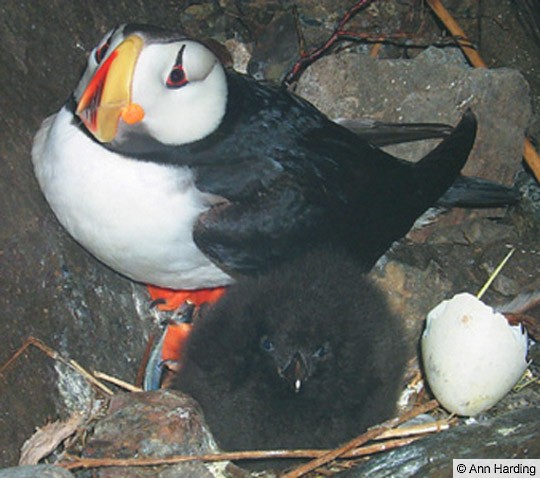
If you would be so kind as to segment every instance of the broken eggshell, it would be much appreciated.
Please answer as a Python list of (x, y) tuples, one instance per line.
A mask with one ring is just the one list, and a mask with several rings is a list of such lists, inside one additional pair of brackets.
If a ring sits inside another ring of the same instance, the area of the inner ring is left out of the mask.
[(525, 331), (519, 325), (515, 326), (510, 325), (502, 314), (498, 313), (471, 294), (462, 293), (455, 295), (452, 299), (443, 301), (428, 314), (422, 340), (422, 353), (424, 368), (427, 380), (435, 397), (448, 411), (465, 416), (474, 416), (490, 408), (506, 395), (522, 376), (528, 365), (526, 361), (528, 339)]

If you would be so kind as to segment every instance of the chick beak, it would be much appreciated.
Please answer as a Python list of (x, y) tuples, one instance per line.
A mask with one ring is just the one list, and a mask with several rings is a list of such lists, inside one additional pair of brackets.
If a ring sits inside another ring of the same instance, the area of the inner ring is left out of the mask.
[(76, 113), (89, 131), (97, 140), (104, 143), (111, 142), (116, 136), (119, 121), (121, 117), (128, 123), (136, 123), (144, 118), (144, 110), (138, 105), (131, 102), (131, 90), (134, 70), (139, 55), (143, 46), (143, 39), (136, 35), (130, 35), (116, 49), (112, 51), (95, 73), (81, 97), (77, 106)]
[(281, 368), (279, 372), (280, 376), (293, 386), (294, 392), (297, 393), (300, 391), (303, 384), (308, 379), (308, 367), (304, 358), (300, 352), (296, 352), (285, 367)]

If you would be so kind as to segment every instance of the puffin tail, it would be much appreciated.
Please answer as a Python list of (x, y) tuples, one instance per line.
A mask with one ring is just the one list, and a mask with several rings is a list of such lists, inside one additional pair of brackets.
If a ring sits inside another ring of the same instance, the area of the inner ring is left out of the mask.
[(476, 117), (471, 109), (467, 109), (458, 124), (447, 138), (446, 138), (434, 149), (414, 165), (414, 176), (419, 187), (418, 191), (422, 201), (426, 204), (433, 205), (455, 182), (466, 162), (472, 149), (476, 137), (477, 127)]
[(477, 177), (463, 176), (458, 176), (452, 185), (442, 197), (437, 201), (436, 206), (448, 209), (453, 207), (474, 208), (490, 208), (503, 207), (515, 204), (519, 202), (521, 198), (521, 194), (518, 188), (514, 186), (508, 186), (492, 181)]

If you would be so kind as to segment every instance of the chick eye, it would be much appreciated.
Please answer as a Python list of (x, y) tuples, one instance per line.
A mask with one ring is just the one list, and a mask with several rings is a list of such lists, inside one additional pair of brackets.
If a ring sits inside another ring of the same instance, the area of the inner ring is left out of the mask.
[(317, 348), (313, 354), (314, 357), (317, 358), (322, 358), (326, 356), (328, 352), (328, 348), (326, 346), (322, 345), (321, 346)]
[(274, 350), (274, 345), (272, 341), (267, 337), (266, 336), (262, 338), (260, 344), (262, 349), (267, 352), (270, 352)]
[(96, 63), (98, 63), (98, 64), (102, 61), (106, 54), (110, 46), (111, 40), (112, 35), (110, 35), (104, 43), (97, 48), (94, 55)]
[(166, 81), (166, 85), (168, 88), (175, 89), (179, 88), (187, 84), (188, 82), (185, 71), (182, 61), (183, 53), (186, 45), (183, 45), (178, 54), (174, 65)]

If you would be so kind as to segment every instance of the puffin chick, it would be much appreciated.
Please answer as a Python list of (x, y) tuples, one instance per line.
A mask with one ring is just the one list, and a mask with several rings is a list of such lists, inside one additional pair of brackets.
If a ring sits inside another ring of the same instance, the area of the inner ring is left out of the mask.
[[(196, 322), (185, 348), (183, 365), (172, 386), (193, 396), (202, 407), (208, 424), (219, 446), (227, 451), (309, 448), (332, 448), (362, 433), (370, 426), (393, 416), (408, 353), (401, 322), (389, 309), (383, 294), (349, 256), (329, 250), (317, 250), (286, 263), (259, 277), (241, 279)], [(248, 467), (261, 467), (261, 462), (246, 462)], [(272, 465), (279, 467), (285, 462), (273, 460)]]

